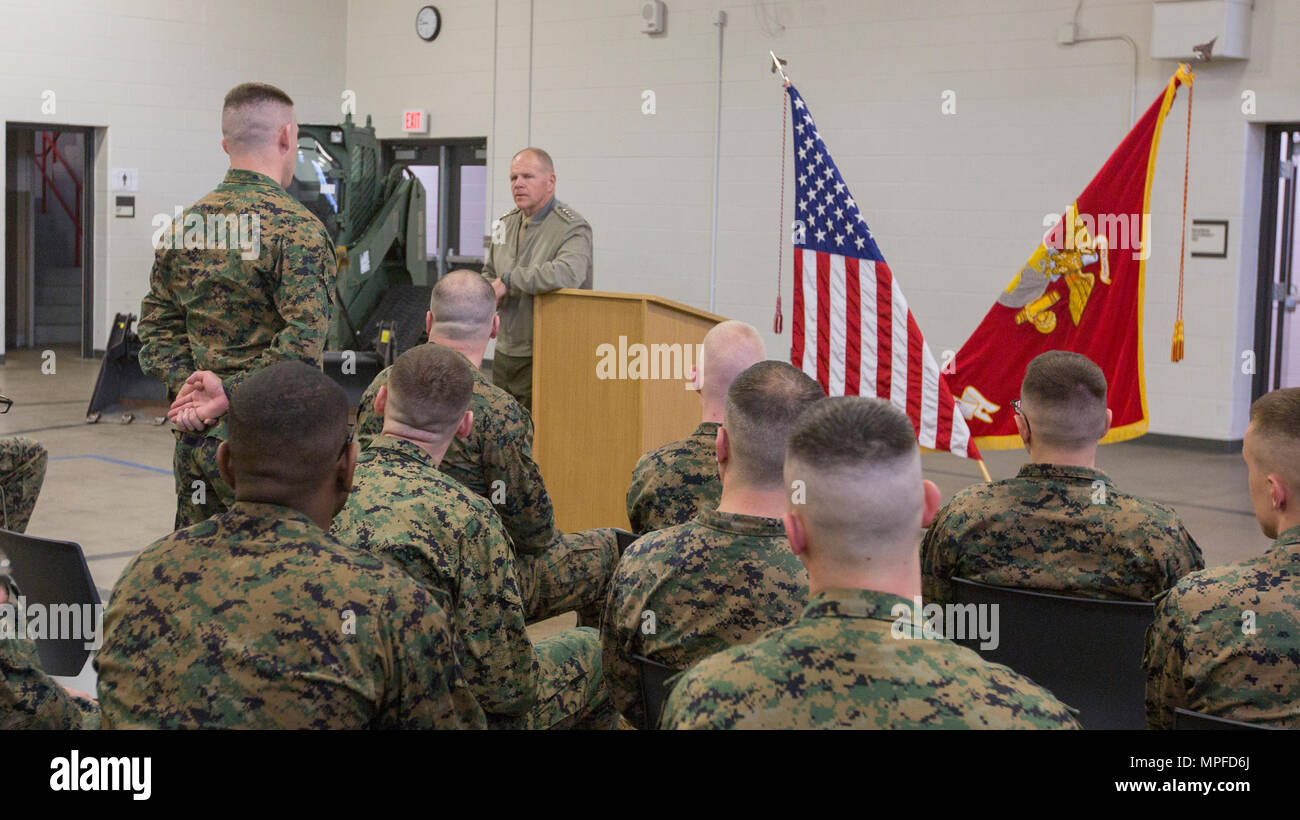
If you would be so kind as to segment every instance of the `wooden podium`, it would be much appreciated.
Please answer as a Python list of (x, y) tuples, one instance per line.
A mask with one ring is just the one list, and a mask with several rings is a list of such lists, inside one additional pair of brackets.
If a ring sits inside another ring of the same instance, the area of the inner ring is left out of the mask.
[(563, 532), (609, 526), (627, 528), (626, 495), (635, 465), (642, 453), (687, 435), (699, 424), (701, 408), (697, 391), (687, 390), (691, 366), (698, 366), (698, 355), (705, 333), (725, 318), (656, 296), (571, 289), (562, 289), (534, 298), (533, 388), (534, 454), (554, 505), (557, 525)]

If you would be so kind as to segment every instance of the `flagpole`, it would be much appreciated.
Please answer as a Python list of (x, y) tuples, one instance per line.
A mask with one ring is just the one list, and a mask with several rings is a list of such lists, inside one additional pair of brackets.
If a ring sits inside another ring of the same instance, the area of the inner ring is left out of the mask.
[(992, 483), (991, 476), (984, 460), (979, 458), (976, 462), (979, 467), (984, 479), (988, 483)]

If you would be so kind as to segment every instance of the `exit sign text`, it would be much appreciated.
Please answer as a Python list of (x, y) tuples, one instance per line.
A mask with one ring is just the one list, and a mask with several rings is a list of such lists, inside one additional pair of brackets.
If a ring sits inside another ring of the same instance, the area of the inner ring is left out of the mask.
[(403, 114), (403, 131), (409, 133), (427, 133), (429, 127), (428, 116), (428, 112), (420, 110), (406, 110)]

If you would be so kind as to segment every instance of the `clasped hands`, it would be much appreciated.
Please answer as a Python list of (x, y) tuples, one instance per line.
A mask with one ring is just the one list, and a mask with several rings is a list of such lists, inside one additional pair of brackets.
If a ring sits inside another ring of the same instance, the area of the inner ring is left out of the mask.
[(179, 429), (192, 432), (198, 432), (213, 424), (227, 411), (229, 404), (221, 379), (213, 371), (197, 371), (188, 378), (170, 407), (167, 416)]

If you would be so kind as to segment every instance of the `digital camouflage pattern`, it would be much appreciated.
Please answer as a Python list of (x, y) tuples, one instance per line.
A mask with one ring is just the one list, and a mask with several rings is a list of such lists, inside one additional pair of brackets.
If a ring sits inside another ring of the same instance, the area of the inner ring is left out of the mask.
[(522, 718), (522, 729), (577, 729), (610, 730), (618, 727), (618, 714), (608, 693), (601, 666), (601, 644), (598, 629), (581, 626), (564, 630), (535, 644), (540, 667), (537, 705)]
[(238, 501), (229, 511), (159, 540), (132, 559), (115, 586), (105, 618), (105, 641), (95, 660), (104, 728), (484, 728), (486, 718), (470, 692), (458, 657), (464, 654), (447, 615), (433, 595), (392, 564), (339, 543), (302, 514), (284, 506)]
[(1205, 567), (1201, 551), (1171, 507), (1119, 491), (1104, 472), (1084, 467), (1032, 463), (1024, 465), (1015, 478), (970, 486), (958, 492), (934, 519), (921, 545), (923, 596), (927, 602), (954, 603), (952, 576), (994, 585), (1044, 591), (1100, 599), (1149, 601), (1189, 572)]
[[(138, 360), (144, 373), (162, 380), (173, 397), (192, 373), (208, 369), (220, 376), (228, 397), (250, 373), (284, 360), (299, 360), (318, 367), (325, 345), (336, 273), (335, 249), (321, 222), (272, 178), (249, 170), (229, 169), (220, 185), (185, 212), (180, 221), (194, 213), (203, 221), (204, 229), (193, 234), (197, 242), (182, 241), (181, 245), (203, 245), (203, 239), (227, 239), (225, 248), (163, 247), (157, 250), (137, 329), (141, 344)], [(203, 519), (205, 513), (227, 509), (234, 496), (215, 471), (207, 448), (199, 447), (200, 436), (184, 436), (176, 430), (177, 529)], [(207, 230), (210, 221), (247, 215), (250, 229), (256, 216), (255, 258), (221, 232)], [(193, 480), (206, 481), (205, 501), (216, 506), (196, 510), (192, 504)], [(224, 421), (204, 431), (203, 437), (225, 440)]]
[(627, 514), (632, 530), (639, 535), (688, 522), (701, 509), (716, 509), (721, 493), (721, 484), (716, 463), (716, 438), (720, 423), (703, 421), (690, 435), (644, 454), (637, 463), (627, 495)]
[(1265, 553), (1241, 562), (1190, 574), (1157, 602), (1155, 618), (1147, 634), (1144, 661), (1147, 672), (1146, 704), (1148, 725), (1155, 729), (1173, 729), (1174, 709), (1180, 708), (1249, 723), (1300, 729), (1300, 525), (1282, 533)]
[[(511, 357), (531, 358), (533, 339), (533, 296), (562, 288), (591, 288), (593, 284), (592, 229), (586, 220), (570, 207), (553, 197), (529, 219), (517, 207), (500, 217), (502, 231), (493, 230), (494, 237), (483, 270), (483, 275), (490, 280), (504, 277), (508, 282), (508, 289), (499, 306), (500, 324), (495, 350)], [(522, 237), (520, 232), (526, 218)]]
[(594, 625), (600, 623), (609, 584), (619, 560), (617, 537), (615, 528), (594, 528), (564, 534), (543, 553), (521, 553), (517, 557), (529, 622), (541, 620), (575, 610), (581, 624)]
[[(533, 427), (531, 418), (508, 393), (492, 384), (479, 368), (470, 364), (474, 382), (470, 408), (474, 415), (472, 427), (467, 438), (454, 438), (438, 468), (460, 484), (492, 502), (512, 540), (517, 554), (545, 552), (560, 536), (554, 518), (553, 506), (539, 469), (532, 456)], [(377, 375), (362, 397), (357, 419), (357, 438), (363, 450), (382, 431), (383, 417), (373, 410), (379, 388), (387, 384), (391, 367)]]
[(593, 630), (567, 631), (534, 649), (526, 633), (524, 599), (508, 537), (490, 504), (439, 471), (433, 457), (408, 440), (379, 435), (359, 457), (352, 494), (332, 526), (332, 534), (342, 542), (391, 561), (435, 595), (451, 615), (463, 649), (461, 657), (469, 687), (495, 727), (551, 727), (581, 721), (587, 711), (601, 709), (607, 699), (601, 683), (598, 634)]
[(221, 478), (216, 456), (219, 445), (225, 438), (225, 420), (221, 419), (211, 430), (201, 432), (173, 431), (176, 441), (173, 456), (174, 477), (178, 499), (174, 528), (179, 529), (191, 526), (229, 509), (234, 502), (234, 490)]
[(780, 519), (703, 510), (687, 523), (652, 533), (635, 541), (622, 556), (611, 583), (602, 626), (604, 670), (617, 709), (635, 725), (644, 726), (645, 715), (641, 705), (638, 667), (632, 656), (638, 655), (676, 669), (685, 669), (711, 654), (754, 639), (770, 629), (794, 621), (807, 601), (807, 573), (788, 545)]
[(0, 636), (0, 731), (24, 729), (97, 729), (100, 723), (99, 707), (96, 702), (74, 696), (42, 671), (35, 644), (26, 638)]
[(0, 501), (3, 505), (3, 517), (0, 522), (5, 529), (21, 533), (25, 532), (41, 489), (47, 468), (48, 454), (43, 445), (33, 439), (20, 436), (0, 438)]
[(831, 589), (815, 594), (796, 622), (770, 631), (755, 641), (714, 655), (669, 682), (673, 688), (666, 702), (660, 726), (671, 729), (1078, 729), (1078, 724), (1071, 710), (1042, 688), (1004, 666), (988, 663), (973, 651), (941, 638), (926, 639), (908, 619), (895, 634), (894, 606), (903, 605), (910, 614), (912, 603), (896, 595), (868, 590)]
[[(510, 537), (529, 622), (575, 610), (586, 611), (592, 624), (598, 622), (610, 576), (618, 559), (616, 537), (608, 527), (561, 535), (555, 524), (552, 503), (531, 451), (533, 431), (531, 418), (509, 394), (494, 385), (471, 363), (474, 385), (469, 409), (475, 414), (468, 437), (454, 438), (438, 468), (446, 475), (491, 503)], [(388, 383), (390, 368), (378, 374), (361, 399), (357, 422), (357, 437), (363, 449), (381, 433), (384, 418), (373, 409), (379, 389)]]

